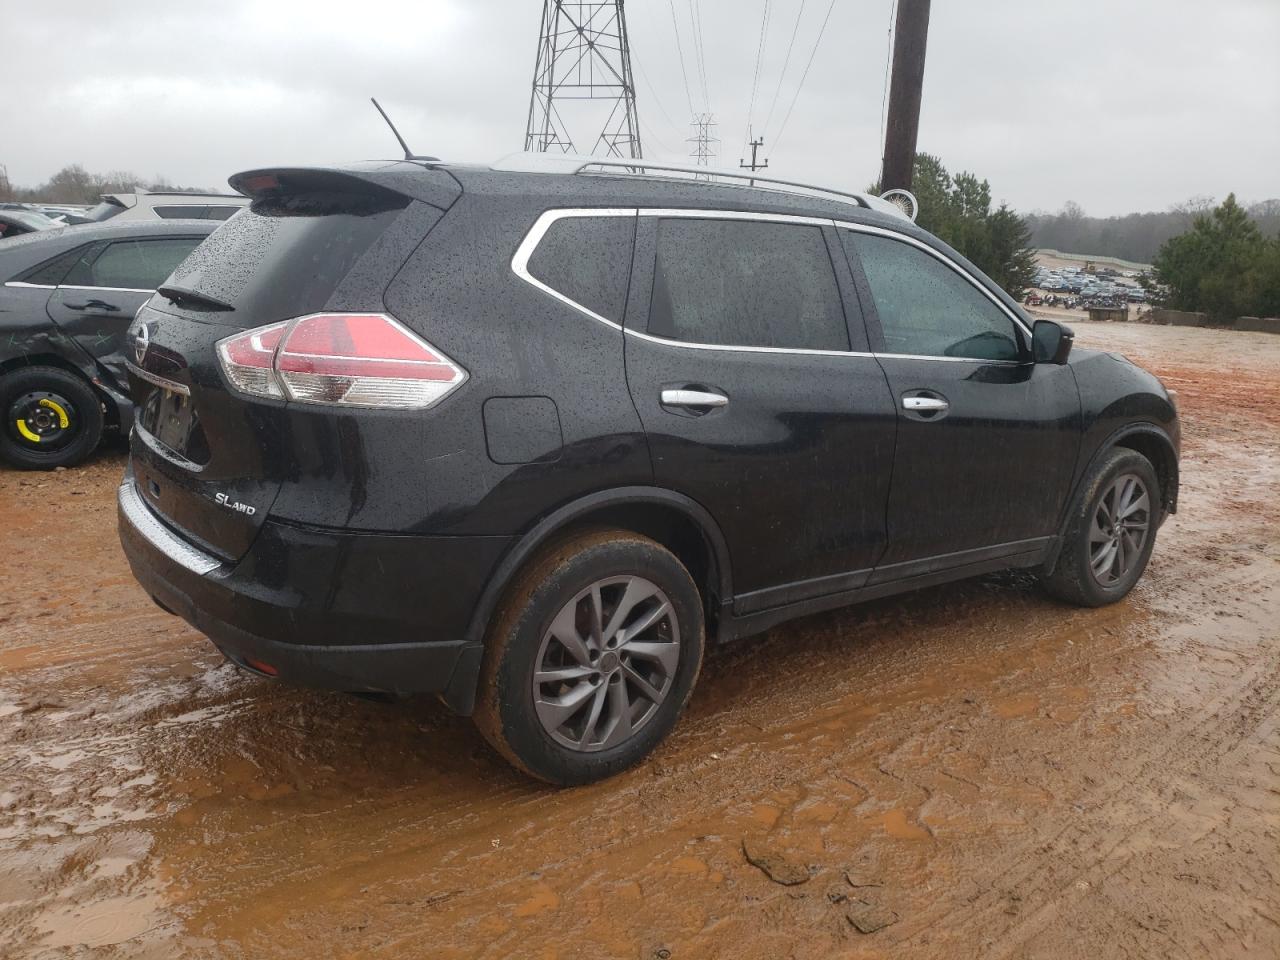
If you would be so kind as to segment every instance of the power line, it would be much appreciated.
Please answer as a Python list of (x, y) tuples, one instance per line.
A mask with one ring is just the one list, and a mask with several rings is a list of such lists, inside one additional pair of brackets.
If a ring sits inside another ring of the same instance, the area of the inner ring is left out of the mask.
[(680, 36), (680, 31), (675, 11), (674, 0), (669, 0), (673, 26), (686, 95), (690, 113), (694, 112), (685, 63)]
[(830, 4), (800, 80), (777, 135), (774, 138), (774, 148), (776, 149), (789, 120), (804, 84), (823, 37), (832, 12), (835, 5), (835, 0), (831, 0)]
[(762, 133), (762, 138), (768, 130), (785, 78), (794, 45), (803, 14), (806, 0), (801, 0), (793, 31), (787, 48), (778, 82), (766, 119)]
[(706, 63), (700, 7), (700, 0), (688, 0), (689, 5), (691, 22), (693, 26), (697, 57), (698, 68), (702, 87), (704, 109), (709, 111), (709, 92), (706, 69)]
[(770, 0), (764, 0), (762, 12), (761, 28), (758, 43), (752, 90), (749, 104), (747, 129), (744, 137), (742, 150), (745, 154), (746, 141), (751, 135), (751, 124), (759, 81), (763, 52), (770, 14)]
[(672, 130), (678, 134), (682, 134), (678, 126), (673, 121), (658, 95), (656, 89), (649, 79), (643, 65), (643, 60), (636, 58), (634, 51), (634, 46), (632, 43), (632, 61), (638, 67), (643, 80), (660, 112), (664, 117)]

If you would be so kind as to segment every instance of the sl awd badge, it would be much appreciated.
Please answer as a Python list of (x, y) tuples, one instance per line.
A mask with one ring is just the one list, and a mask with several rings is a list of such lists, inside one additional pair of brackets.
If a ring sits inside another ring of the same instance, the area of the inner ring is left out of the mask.
[(229, 509), (247, 516), (252, 516), (257, 512), (255, 507), (241, 502), (231, 500), (227, 494), (218, 492), (214, 496), (215, 502)]

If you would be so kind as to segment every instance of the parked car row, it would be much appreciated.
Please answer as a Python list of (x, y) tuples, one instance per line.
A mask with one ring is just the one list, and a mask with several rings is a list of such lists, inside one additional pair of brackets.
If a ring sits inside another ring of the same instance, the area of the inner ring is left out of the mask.
[[(1092, 305), (1112, 306), (1127, 303), (1144, 303), (1147, 299), (1146, 291), (1132, 274), (1122, 275), (1112, 269), (1091, 273), (1075, 268), (1063, 268), (1055, 271), (1040, 266), (1034, 275), (1035, 291), (1028, 293), (1028, 300), (1032, 296), (1049, 305), (1057, 305), (1069, 308), (1086, 308)], [(1056, 301), (1052, 304), (1048, 303), (1050, 296)], [(1067, 295), (1057, 299), (1058, 294)]]
[(247, 198), (234, 194), (207, 194), (183, 192), (141, 191), (135, 193), (116, 193), (103, 195), (99, 203), (91, 207), (73, 205), (0, 202), (0, 239), (51, 228), (103, 222), (110, 219), (197, 219), (226, 220), (249, 202)]

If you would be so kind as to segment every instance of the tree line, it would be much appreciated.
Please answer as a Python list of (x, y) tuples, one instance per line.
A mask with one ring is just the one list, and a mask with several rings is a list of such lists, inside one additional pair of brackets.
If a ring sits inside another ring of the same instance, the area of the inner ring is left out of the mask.
[[(1037, 212), (1027, 215), (1026, 219), (1035, 247), (1094, 256), (1109, 256), (1140, 263), (1151, 263), (1163, 244), (1190, 229), (1197, 217), (1213, 209), (1212, 198), (1197, 197), (1163, 212), (1137, 213), (1107, 218), (1089, 217), (1078, 203), (1069, 202), (1057, 213)], [(1245, 212), (1264, 235), (1273, 236), (1280, 234), (1280, 199), (1272, 199), (1244, 207)]]
[(102, 194), (137, 192), (138, 188), (153, 191), (204, 193), (211, 192), (201, 188), (177, 186), (159, 174), (149, 179), (128, 171), (113, 171), (103, 174), (87, 171), (81, 164), (71, 164), (56, 172), (45, 182), (33, 187), (12, 186), (7, 177), (0, 176), (0, 201), (35, 202), (73, 204), (97, 204)]
[(1204, 312), (1215, 319), (1227, 320), (1243, 316), (1280, 316), (1280, 236), (1267, 236), (1255, 218), (1237, 202), (1233, 193), (1221, 205), (1195, 215), (1188, 230), (1164, 242), (1154, 259), (1154, 276), (1162, 303), (1176, 309)]

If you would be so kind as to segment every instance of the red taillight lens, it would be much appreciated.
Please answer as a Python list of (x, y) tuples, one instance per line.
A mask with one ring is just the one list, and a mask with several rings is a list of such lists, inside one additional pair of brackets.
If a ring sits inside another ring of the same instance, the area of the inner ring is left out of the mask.
[(218, 353), (224, 371), (236, 390), (256, 396), (281, 397), (311, 403), (397, 408), (428, 408), (466, 381), (466, 371), (386, 314), (315, 314), (241, 333), (217, 343)]

